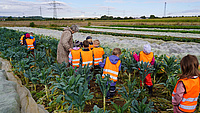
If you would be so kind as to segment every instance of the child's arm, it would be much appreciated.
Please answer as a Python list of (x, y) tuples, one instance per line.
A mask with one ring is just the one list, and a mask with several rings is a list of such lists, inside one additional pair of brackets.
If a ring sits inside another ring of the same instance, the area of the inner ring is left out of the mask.
[(73, 62), (72, 61), (72, 55), (70, 51), (69, 58), (69, 63)]
[(99, 66), (103, 68), (104, 68), (106, 60), (106, 58), (102, 61), (104, 62), (99, 62)]
[(138, 62), (139, 60), (139, 55), (138, 55), (134, 52), (133, 51), (133, 56), (136, 61)]
[(185, 90), (183, 83), (183, 82), (180, 81), (177, 86), (176, 93), (175, 95), (174, 93), (174, 99), (172, 99), (172, 104), (175, 106), (179, 105), (181, 100), (182, 100)]
[(154, 55), (153, 58), (151, 62), (151, 65), (154, 65), (155, 61)]

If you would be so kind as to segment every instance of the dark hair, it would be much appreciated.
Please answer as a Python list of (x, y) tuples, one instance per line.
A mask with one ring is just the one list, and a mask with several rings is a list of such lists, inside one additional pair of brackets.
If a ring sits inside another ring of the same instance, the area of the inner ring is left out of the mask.
[(86, 40), (83, 41), (83, 46), (85, 47), (89, 47), (89, 42)]
[(120, 55), (121, 53), (121, 49), (119, 48), (114, 48), (112, 54), (113, 55)]
[(180, 76), (181, 79), (186, 78), (192, 78), (194, 76), (199, 76), (199, 72), (198, 69), (199, 63), (196, 56), (188, 54), (187, 56), (183, 57), (180, 63), (182, 74)]

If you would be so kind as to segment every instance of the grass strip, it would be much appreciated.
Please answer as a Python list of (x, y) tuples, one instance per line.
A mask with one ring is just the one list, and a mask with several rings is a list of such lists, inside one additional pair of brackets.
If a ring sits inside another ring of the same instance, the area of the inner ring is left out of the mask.
[(104, 29), (109, 29), (122, 30), (138, 31), (144, 31), (157, 32), (172, 32), (185, 33), (189, 33), (200, 34), (200, 31), (194, 31), (196, 30), (191, 31), (181, 30), (164, 30), (150, 29), (137, 29), (123, 28), (115, 28), (103, 27), (99, 27), (85, 26), (85, 28), (91, 28)]

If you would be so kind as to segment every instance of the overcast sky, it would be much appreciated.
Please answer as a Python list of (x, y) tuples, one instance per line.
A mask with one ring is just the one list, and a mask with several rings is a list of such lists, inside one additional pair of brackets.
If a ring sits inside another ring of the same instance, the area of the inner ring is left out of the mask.
[[(72, 17), (99, 17), (104, 15), (108, 15), (116, 17), (120, 16), (121, 17), (129, 16), (133, 17), (137, 17), (154, 15), (160, 17), (164, 16), (164, 11), (165, 1), (166, 3), (166, 16), (196, 16), (200, 15), (200, 0), (56, 0), (56, 8), (60, 8), (56, 10), (58, 19), (59, 18)], [(44, 17), (53, 17), (53, 0), (0, 0), (0, 16), (34, 16), (40, 16), (40, 14)], [(41, 6), (41, 10), (40, 12), (40, 8)]]

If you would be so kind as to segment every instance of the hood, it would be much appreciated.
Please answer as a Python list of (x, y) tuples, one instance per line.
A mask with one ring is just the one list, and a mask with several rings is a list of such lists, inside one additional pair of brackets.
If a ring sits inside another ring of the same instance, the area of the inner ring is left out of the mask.
[(67, 30), (71, 32), (70, 28), (69, 27), (65, 27), (63, 30), (63, 31), (67, 31)]
[(109, 59), (112, 64), (116, 64), (118, 61), (119, 59), (120, 61), (119, 57), (115, 56), (116, 55), (111, 55), (109, 58)]

